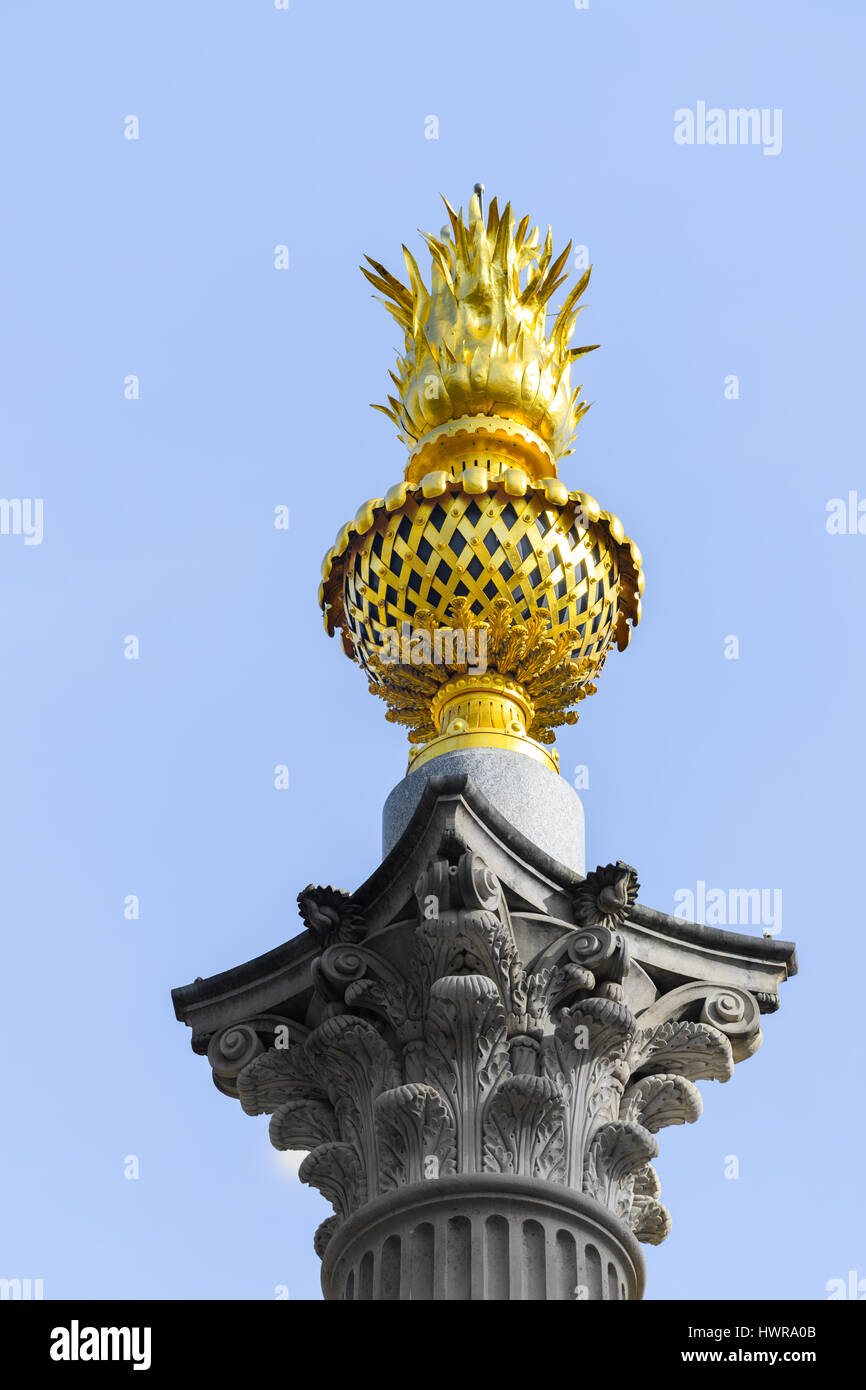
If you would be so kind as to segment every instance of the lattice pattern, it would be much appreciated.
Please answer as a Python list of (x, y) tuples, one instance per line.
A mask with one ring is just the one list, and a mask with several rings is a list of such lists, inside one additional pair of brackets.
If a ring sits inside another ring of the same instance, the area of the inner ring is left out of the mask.
[(432, 499), (409, 496), (398, 513), (380, 512), (366, 535), (354, 538), (345, 559), (344, 603), (347, 628), (362, 664), (379, 649), (381, 630), (411, 622), (418, 609), (431, 608), (443, 623), (453, 600), (465, 597), (477, 617), (489, 612), (493, 600), (504, 597), (524, 620), (540, 610), (550, 616), (553, 636), (567, 627), (576, 637), (571, 659), (597, 658), (610, 646), (618, 616), (620, 571), (616, 549), (602, 524), (580, 525), (573, 507), (553, 508), (540, 496), (514, 499), (501, 490), (476, 497), (458, 491)]

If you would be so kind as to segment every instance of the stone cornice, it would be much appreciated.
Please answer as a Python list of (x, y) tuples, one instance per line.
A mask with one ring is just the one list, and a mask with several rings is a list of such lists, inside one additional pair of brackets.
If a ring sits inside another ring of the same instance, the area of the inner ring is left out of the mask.
[[(571, 896), (584, 880), (541, 850), (513, 827), (465, 775), (432, 776), (405, 831), (388, 856), (351, 897), (366, 915), (369, 935), (390, 926), (396, 913), (410, 900), (418, 873), (449, 836), (472, 844), (512, 891), (526, 899), (528, 909), (569, 926)], [(208, 1034), (228, 1024), (282, 1006), (291, 1017), (302, 1018), (311, 993), (308, 968), (322, 948), (313, 932), (306, 930), (274, 949), (233, 968), (171, 991), (177, 1019), (194, 1028), (194, 1049), (204, 1051)], [(797, 972), (796, 946), (790, 942), (744, 934), (697, 924), (634, 902), (623, 925), (637, 961), (643, 956), (642, 943), (662, 952), (661, 968), (684, 974), (699, 974), (698, 963), (714, 958), (728, 966), (730, 982), (768, 991)]]

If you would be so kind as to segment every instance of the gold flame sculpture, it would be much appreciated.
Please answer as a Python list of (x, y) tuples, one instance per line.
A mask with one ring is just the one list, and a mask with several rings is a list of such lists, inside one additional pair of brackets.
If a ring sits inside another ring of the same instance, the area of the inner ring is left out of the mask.
[(445, 201), (450, 225), (436, 237), (424, 235), (432, 259), (429, 290), (411, 253), (404, 247), (408, 287), (368, 256), (367, 276), (404, 332), (405, 345), (392, 378), (397, 392), (380, 409), (393, 420), (410, 452), (403, 481), (361, 506), (325, 557), (320, 598), (329, 635), (341, 628), (344, 650), (367, 671), (371, 690), (389, 705), (386, 718), (409, 728), (411, 770), (444, 752), (481, 745), (521, 752), (558, 771), (554, 728), (577, 720), (573, 706), (595, 691), (594, 681), (612, 644), (623, 650), (640, 617), (641, 557), (617, 519), (583, 491), (569, 491), (557, 474), (557, 460), (570, 453), (575, 429), (588, 407), (570, 381), (571, 365), (593, 347), (568, 347), (591, 271), (586, 270), (554, 313), (549, 302), (566, 278), (570, 245), (554, 259), (550, 230), (543, 243), (525, 216), (516, 227), (510, 204), (500, 213), (494, 198), (484, 219), (478, 185), (466, 220)]

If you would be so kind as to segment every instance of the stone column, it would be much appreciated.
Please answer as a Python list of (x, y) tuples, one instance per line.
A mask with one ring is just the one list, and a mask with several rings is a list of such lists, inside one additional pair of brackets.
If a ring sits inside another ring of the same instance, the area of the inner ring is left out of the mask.
[[(498, 807), (464, 775), (427, 773), (418, 803), (379, 870), (353, 895), (311, 885), (298, 896), (307, 933), (260, 960), (174, 993), (178, 1015), (194, 1026), (194, 1047), (207, 1048), (218, 1089), (238, 1097), (247, 1114), (271, 1113), (270, 1140), (278, 1149), (307, 1149), (299, 1175), (331, 1200), (335, 1212), (315, 1234), (326, 1299), (535, 1300), (639, 1299), (645, 1283), (639, 1242), (658, 1244), (671, 1228), (654, 1168), (659, 1129), (696, 1120), (702, 1108), (697, 1079), (725, 1080), (760, 1045), (760, 1014), (777, 1006), (776, 986), (796, 965), (792, 946), (696, 926), (638, 906), (636, 871), (619, 861), (581, 877), (513, 828), (507, 805)], [(386, 835), (399, 831), (392, 802)]]

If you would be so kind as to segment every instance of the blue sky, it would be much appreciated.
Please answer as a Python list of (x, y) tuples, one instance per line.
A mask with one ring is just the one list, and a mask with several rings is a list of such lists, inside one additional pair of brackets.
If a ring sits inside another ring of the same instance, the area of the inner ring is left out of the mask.
[[(169, 989), (242, 962), (297, 933), (296, 891), (310, 880), (355, 888), (378, 864), (380, 806), (405, 769), (405, 741), (323, 629), (316, 602), (320, 560), (344, 520), (402, 476), (405, 455), (389, 423), (367, 405), (385, 396), (398, 335), (356, 268), (365, 250), (399, 272), (400, 244), (443, 223), (439, 192), (465, 206), (474, 182), (589, 250), (594, 269), (578, 339), (602, 344), (581, 373), (591, 409), (561, 476), (617, 513), (645, 555), (645, 621), (558, 742), (564, 772), (584, 764), (589, 864), (621, 858), (639, 867), (642, 902), (669, 912), (684, 887), (782, 889), (782, 937), (799, 941), (801, 971), (766, 1024), (764, 1048), (725, 1086), (704, 1085), (705, 1115), (693, 1128), (663, 1132), (658, 1170), (675, 1225), (665, 1245), (647, 1252), (650, 1298), (823, 1298), (828, 1280), (866, 1274), (862, 1189), (862, 1088), (863, 617), (866, 535), (827, 533), (827, 502), (866, 492), (862, 439), (864, 12), (856, 0), (638, 4), (631, 0), (416, 4), (156, 2), (21, 6), (3, 18), (0, 96), (5, 198), (0, 233), (4, 294), (0, 420), (3, 497), (44, 499), (42, 544), (0, 534), (3, 962), (0, 1007), (6, 1046), (0, 1276), (43, 1278), (46, 1297), (266, 1298), (320, 1296), (312, 1233), (329, 1208), (268, 1148), (266, 1126), (217, 1093), (172, 1011)], [(782, 149), (674, 143), (674, 111), (707, 107), (781, 110)], [(289, 532), (272, 527), (277, 505), (290, 506)], [(126, 895), (140, 896), (140, 919), (123, 918)], [(285, 763), (290, 790), (274, 789), (273, 767)], [(278, 244), (289, 246), (290, 269), (273, 268)], [(126, 116), (139, 117), (139, 140), (123, 138)], [(124, 659), (126, 636), (139, 637), (140, 659)], [(126, 1156), (138, 1156), (139, 1180), (124, 1179)]]

